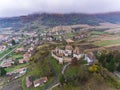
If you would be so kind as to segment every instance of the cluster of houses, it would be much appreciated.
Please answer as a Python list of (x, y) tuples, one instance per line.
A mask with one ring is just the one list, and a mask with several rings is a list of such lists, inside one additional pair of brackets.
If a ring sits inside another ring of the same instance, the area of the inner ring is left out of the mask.
[(27, 70), (27, 68), (25, 67), (23, 68), (21, 68), (11, 72), (8, 72), (6, 75), (10, 77), (9, 81), (16, 79), (26, 74)]
[(44, 32), (40, 34), (40, 37), (42, 37), (42, 41), (50, 41), (48, 42), (57, 41), (62, 41), (62, 37), (60, 36), (64, 33), (58, 32), (53, 32), (47, 31), (49, 32)]
[[(15, 42), (15, 43), (19, 43), (21, 39), (22, 41), (22, 38), (21, 37), (16, 35), (17, 36), (13, 35), (3, 35), (1, 36), (0, 37), (0, 52), (4, 51), (8, 48), (14, 46), (12, 44), (12, 40), (16, 41)], [(3, 36), (3, 37), (2, 38), (2, 36)]]
[[(21, 64), (29, 62), (33, 48), (30, 47), (30, 49), (29, 47), (27, 52), (23, 49), (25, 48), (19, 48), (15, 50), (15, 53), (26, 52), (22, 55), (23, 57), (23, 58), (18, 60), (18, 63)], [(2, 61), (0, 65), (1, 67), (6, 68), (10, 67), (15, 64), (15, 60), (13, 59), (7, 58), (9, 59), (6, 59), (2, 60)]]
[(54, 51), (53, 49), (51, 52), (52, 53), (52, 57), (53, 57), (60, 63), (58, 64), (62, 64), (66, 62), (71, 62), (73, 58), (77, 58), (77, 60), (81, 60), (79, 59), (82, 58), (84, 56), (85, 57), (84, 60), (86, 60), (88, 64), (92, 64), (95, 60), (96, 62), (96, 58), (95, 58), (93, 53), (91, 52), (89, 52), (85, 54), (81, 51), (80, 50), (78, 47), (73, 48), (71, 45), (65, 45), (67, 46), (63, 49), (59, 49), (61, 48), (56, 47)]
[(23, 55), (23, 58), (21, 59), (19, 59), (19, 63), (22, 64), (28, 62), (29, 62), (30, 58), (32, 54), (33, 49), (34, 51), (35, 45), (39, 44), (38, 43), (38, 38), (37, 40), (29, 39), (29, 40), (25, 42), (24, 47), (17, 48), (15, 51), (15, 53), (23, 53), (22, 57)]
[(75, 40), (77, 40), (87, 38), (87, 34), (80, 34), (82, 35), (77, 35), (72, 38)]
[(38, 79), (34, 80), (32, 80), (32, 77), (28, 76), (26, 78), (26, 87), (29, 88), (33, 86), (36, 87), (44, 85), (48, 80), (48, 78), (46, 77), (42, 77)]

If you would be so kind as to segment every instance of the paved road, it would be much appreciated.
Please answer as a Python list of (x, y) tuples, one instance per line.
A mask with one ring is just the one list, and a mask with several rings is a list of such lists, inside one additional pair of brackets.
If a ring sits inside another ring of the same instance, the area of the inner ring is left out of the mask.
[(56, 87), (60, 85), (60, 83), (58, 83), (56, 84), (49, 89), (46, 90), (51, 90)]
[[(54, 85), (54, 83), (50, 84), (53, 85), (46, 90), (51, 90), (61, 84), (60, 83), (58, 80)], [(61, 72), (64, 76), (65, 71), (67, 68), (71, 63), (70, 61), (69, 64), (68, 62), (65, 66), (64, 64), (62, 71)], [(54, 80), (56, 80), (55, 77)]]
[(61, 72), (64, 76), (65, 71), (67, 68), (71, 63), (70, 61), (68, 64), (67, 62), (66, 66), (65, 64)]
[(120, 78), (120, 72), (116, 72), (118, 71), (114, 72), (114, 74)]

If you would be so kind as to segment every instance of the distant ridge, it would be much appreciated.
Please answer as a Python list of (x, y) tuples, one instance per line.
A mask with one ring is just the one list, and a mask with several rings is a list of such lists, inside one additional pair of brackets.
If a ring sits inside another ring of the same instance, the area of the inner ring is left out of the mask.
[(40, 13), (34, 14), (33, 14), (25, 16), (16, 17), (8, 18), (0, 18), (0, 27), (8, 27), (19, 28), (24, 26), (24, 25), (36, 22), (37, 23), (40, 25), (50, 26), (53, 27), (51, 26), (66, 25), (81, 24), (97, 25), (99, 25), (99, 23), (109, 22), (112, 23), (120, 23), (120, 12), (110, 12), (108, 13), (89, 14), (79, 13), (63, 14), (55, 13), (51, 14), (47, 13), (38, 14)]

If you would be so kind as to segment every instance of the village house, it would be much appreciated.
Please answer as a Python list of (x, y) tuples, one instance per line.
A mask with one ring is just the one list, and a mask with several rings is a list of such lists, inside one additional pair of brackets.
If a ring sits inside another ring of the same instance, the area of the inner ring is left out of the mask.
[(74, 40), (83, 39), (87, 37), (87, 34), (80, 34), (82, 35), (77, 35), (73, 37)]
[(20, 74), (22, 74), (26, 73), (27, 69), (28, 68), (19, 68), (21, 69), (17, 69), (16, 72)]
[(45, 84), (48, 80), (48, 78), (46, 77), (41, 77), (41, 78), (34, 81), (34, 87), (38, 87), (39, 86), (44, 85), (44, 82)]
[(66, 41), (69, 45), (69, 43), (73, 43), (74, 41), (71, 39), (66, 39)]
[(26, 77), (26, 84), (27, 88), (32, 86), (32, 84), (31, 77), (27, 76), (29, 77)]
[[(75, 49), (73, 50), (73, 57), (76, 57), (79, 60), (82, 57), (82, 52), (80, 52), (79, 48), (78, 47), (75, 47)], [(80, 54), (81, 53), (81, 54)]]
[(5, 68), (13, 66), (12, 65), (12, 64), (8, 62), (3, 64), (2, 63), (1, 67)]
[(40, 36), (46, 36), (46, 33), (41, 33)]
[(42, 40), (47, 41), (51, 41), (49, 42), (53, 41), (53, 37), (51, 36), (47, 36), (42, 38), (44, 39)]
[(94, 52), (90, 52), (86, 54), (85, 55), (85, 60), (87, 61), (88, 65), (89, 65), (96, 62), (97, 61), (93, 53)]
[(12, 43), (7, 43), (8, 48), (9, 47), (13, 46)]
[(0, 52), (5, 50), (6, 48), (6, 46), (2, 45), (0, 45)]
[(17, 53), (20, 52), (24, 52), (25, 51), (24, 48), (18, 48), (14, 51)]
[(10, 67), (14, 64), (14, 61), (12, 60), (3, 60), (1, 64), (1, 67), (5, 68)]
[(64, 52), (65, 56), (71, 56), (72, 55), (73, 47), (69, 45), (68, 44), (65, 48), (65, 54)]
[(9, 81), (16, 79), (20, 77), (21, 77), (26, 74), (27, 70), (26, 66), (25, 68), (21, 68), (11, 72), (7, 72), (9, 73), (5, 74), (11, 77)]
[(19, 62), (21, 64), (27, 62), (29, 62), (31, 55), (32, 54), (29, 54), (28, 52), (23, 55), (23, 59), (20, 59)]
[(28, 52), (30, 53), (34, 50), (34, 46), (30, 46), (32, 47), (28, 48)]

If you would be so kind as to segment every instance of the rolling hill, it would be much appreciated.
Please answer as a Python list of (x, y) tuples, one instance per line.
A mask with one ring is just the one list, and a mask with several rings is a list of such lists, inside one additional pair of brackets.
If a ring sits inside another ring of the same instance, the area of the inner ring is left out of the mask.
[(39, 25), (50, 26), (50, 27), (54, 26), (63, 25), (69, 25), (82, 24), (95, 25), (99, 25), (99, 23), (109, 22), (112, 23), (120, 23), (120, 12), (113, 12), (111, 13), (94, 14), (79, 14), (75, 13), (71, 14), (49, 14), (45, 13), (41, 14), (33, 14), (26, 16), (15, 17), (9, 18), (0, 18), (0, 27), (13, 27), (15, 29), (22, 27), (28, 24), (32, 24), (36, 22), (38, 26)]

